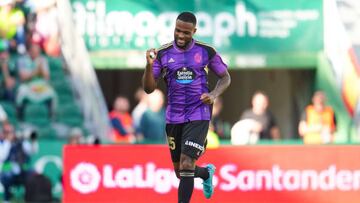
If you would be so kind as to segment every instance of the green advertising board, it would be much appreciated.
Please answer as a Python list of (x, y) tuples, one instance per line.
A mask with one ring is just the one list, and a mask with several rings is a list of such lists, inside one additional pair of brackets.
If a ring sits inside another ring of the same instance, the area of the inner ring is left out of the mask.
[[(191, 11), (195, 13), (198, 19), (196, 39), (213, 45), (223, 56), (231, 68), (248, 67), (307, 67), (316, 65), (316, 54), (323, 49), (323, 26), (322, 0), (298, 0), (294, 1), (280, 0), (219, 0), (215, 1), (197, 0), (184, 0), (172, 1), (160, 0), (156, 1), (142, 0), (135, 1), (131, 0), (71, 0), (78, 30), (84, 38), (94, 64), (98, 68), (112, 67), (123, 68), (139, 68), (144, 66), (144, 51), (151, 47), (158, 47), (162, 44), (169, 42), (173, 39), (173, 31), (177, 15), (182, 11)], [(286, 58), (292, 60), (282, 60)]]

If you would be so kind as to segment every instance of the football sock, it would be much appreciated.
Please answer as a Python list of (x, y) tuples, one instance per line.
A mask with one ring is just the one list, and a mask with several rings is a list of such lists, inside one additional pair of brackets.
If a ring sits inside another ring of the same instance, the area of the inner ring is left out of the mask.
[(178, 203), (189, 203), (191, 198), (194, 186), (194, 170), (180, 170), (180, 180), (178, 192)]
[(209, 177), (209, 173), (207, 168), (206, 167), (202, 167), (196, 166), (195, 169), (195, 177), (199, 177), (204, 180), (207, 180)]

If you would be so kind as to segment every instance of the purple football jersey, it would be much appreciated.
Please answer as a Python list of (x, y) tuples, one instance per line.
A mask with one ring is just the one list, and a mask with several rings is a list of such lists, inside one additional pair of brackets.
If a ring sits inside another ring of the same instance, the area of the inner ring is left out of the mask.
[(211, 120), (211, 105), (204, 104), (200, 99), (201, 94), (209, 92), (207, 76), (208, 68), (213, 71), (216, 75), (220, 76), (226, 72), (227, 66), (223, 62), (221, 58), (217, 53), (214, 48), (200, 42), (193, 40), (188, 49), (184, 50), (178, 48), (174, 42), (164, 45), (158, 50), (158, 54), (153, 65), (153, 73), (156, 80), (162, 75), (167, 85), (167, 98), (166, 119), (167, 123), (175, 124), (198, 120)]

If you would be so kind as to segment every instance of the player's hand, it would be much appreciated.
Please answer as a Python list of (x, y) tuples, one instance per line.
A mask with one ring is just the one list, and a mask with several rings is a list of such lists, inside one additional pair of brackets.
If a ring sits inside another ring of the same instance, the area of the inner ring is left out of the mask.
[(153, 63), (157, 56), (157, 52), (156, 49), (152, 48), (148, 50), (147, 49), (146, 55), (146, 59), (148, 64), (153, 64)]
[(209, 105), (213, 104), (216, 97), (210, 93), (203, 93), (200, 98), (200, 100), (204, 103)]

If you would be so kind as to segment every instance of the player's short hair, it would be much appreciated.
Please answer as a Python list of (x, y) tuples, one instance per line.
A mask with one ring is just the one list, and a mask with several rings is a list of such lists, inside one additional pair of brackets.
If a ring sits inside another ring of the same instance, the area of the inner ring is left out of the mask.
[(177, 18), (177, 20), (179, 20), (190, 23), (194, 24), (194, 26), (196, 25), (197, 21), (196, 17), (195, 16), (192, 12), (183, 12), (179, 14)]

